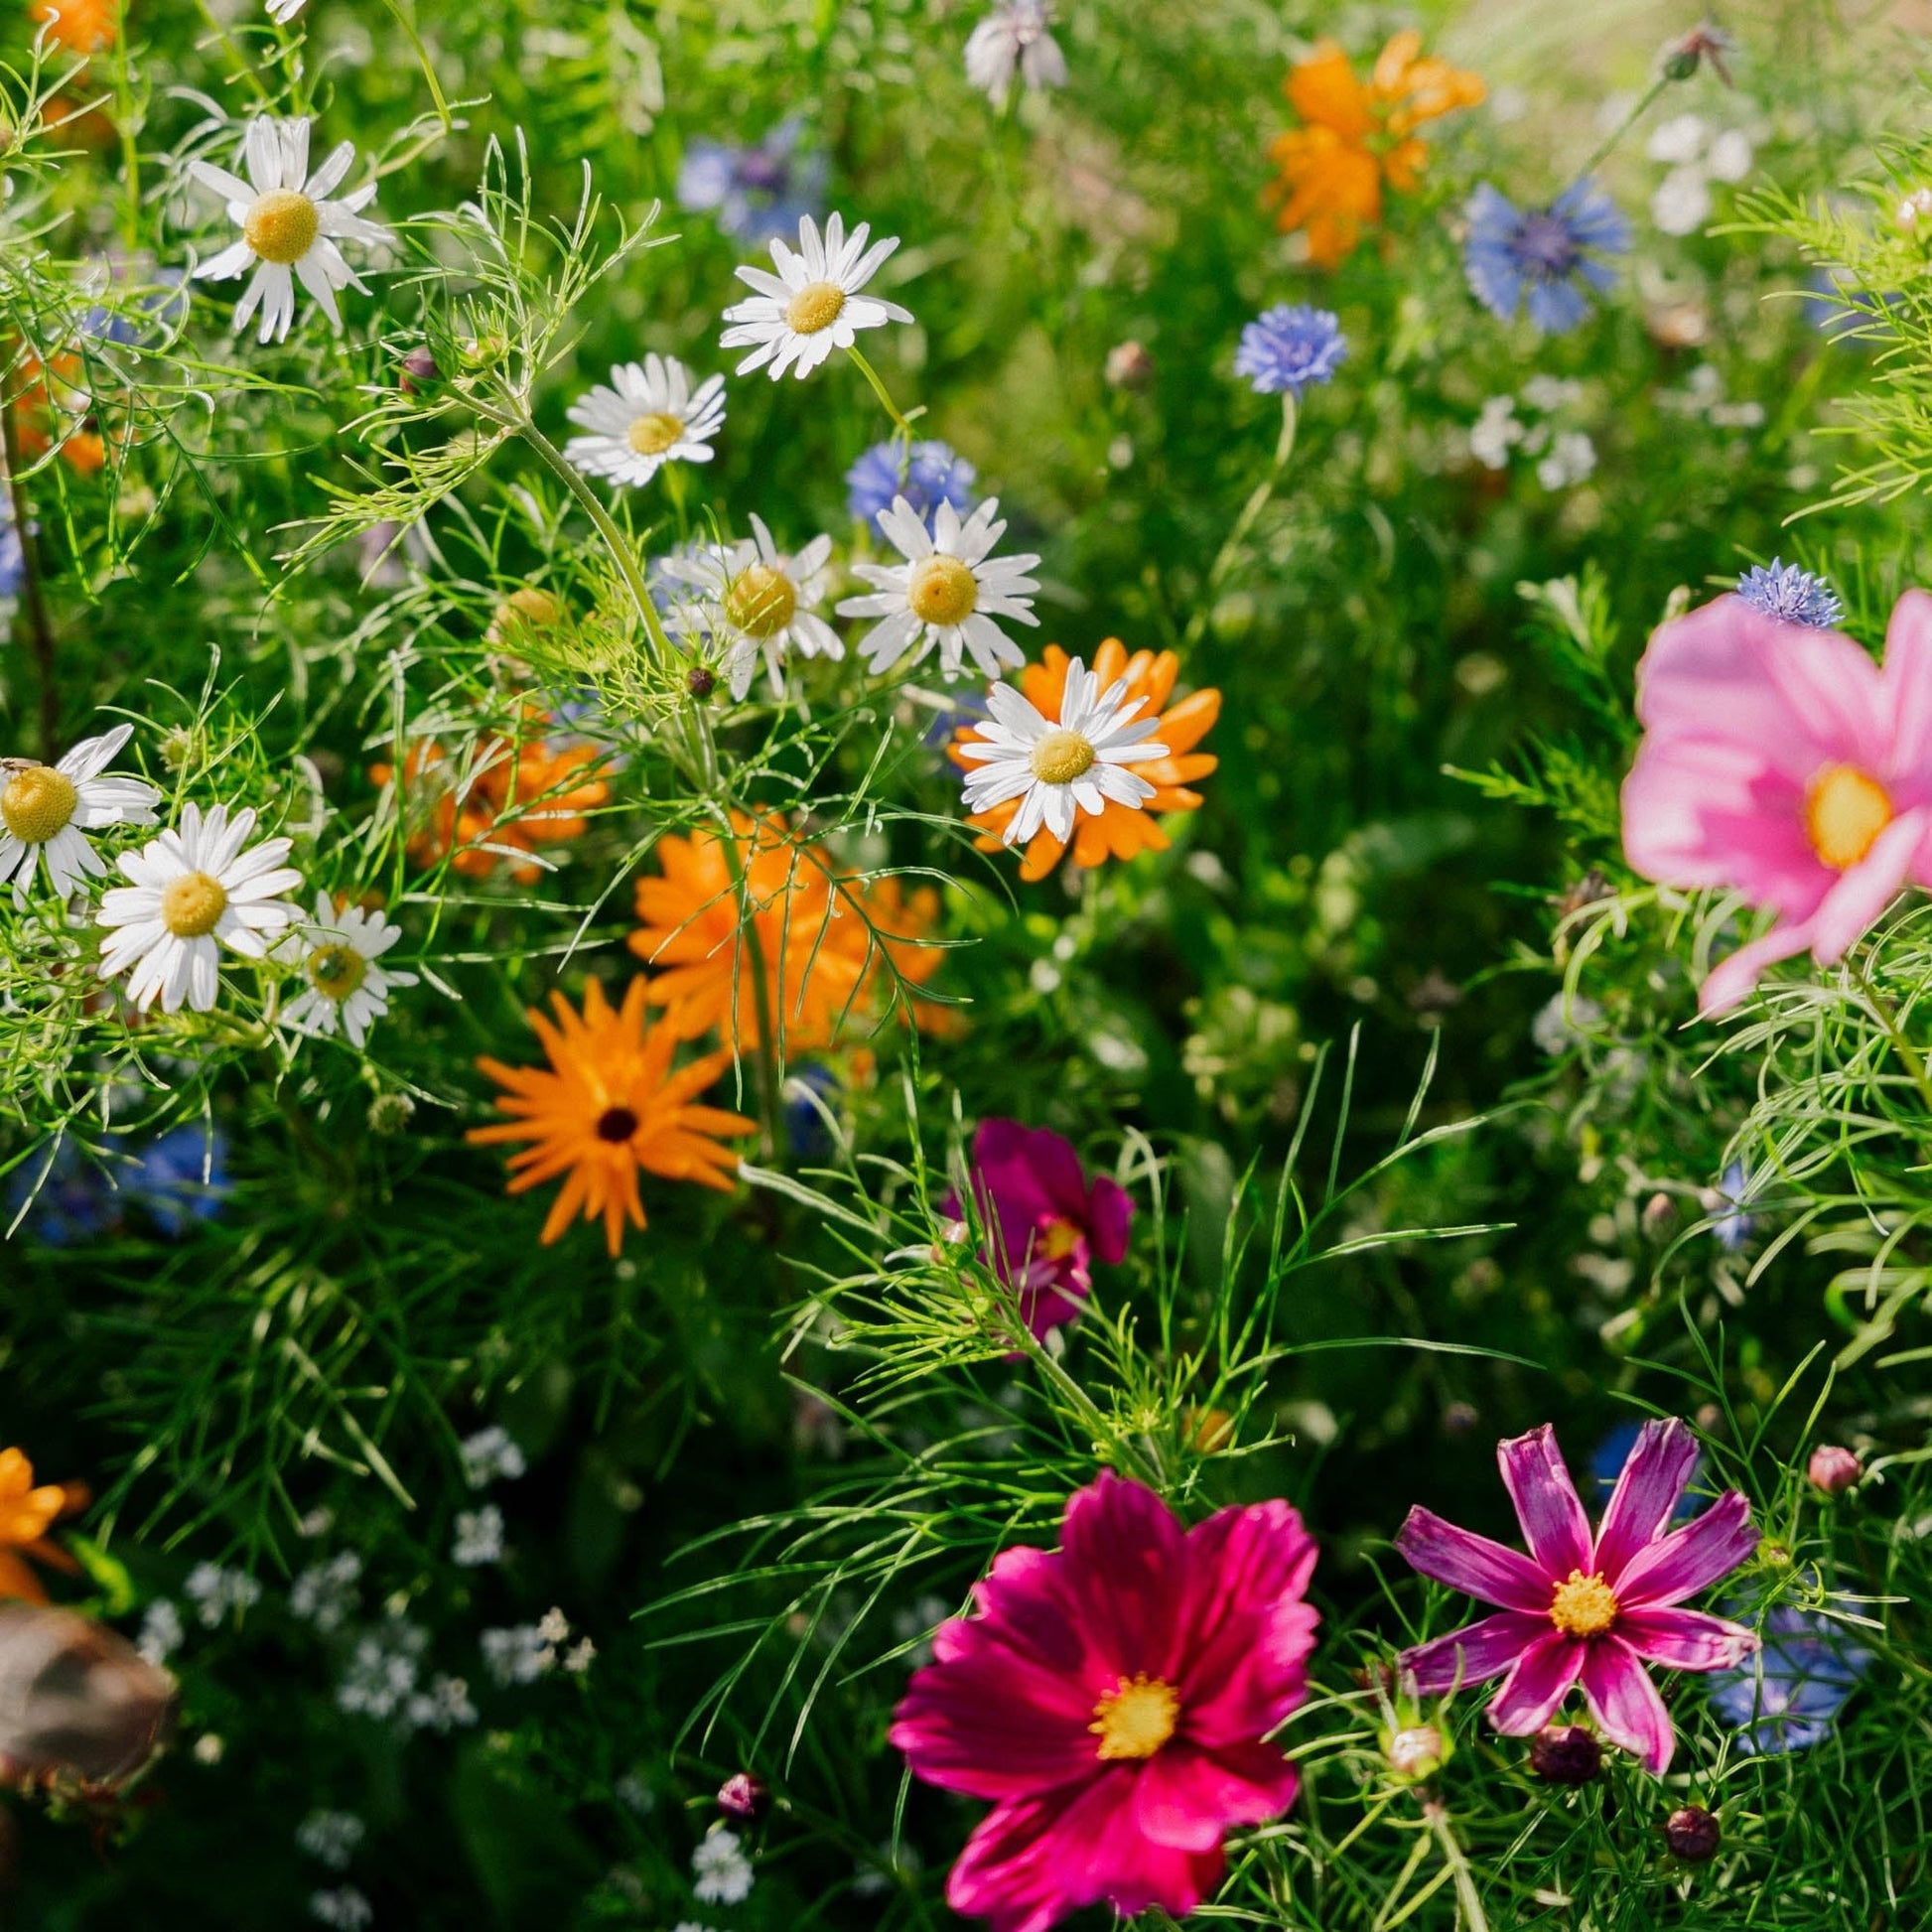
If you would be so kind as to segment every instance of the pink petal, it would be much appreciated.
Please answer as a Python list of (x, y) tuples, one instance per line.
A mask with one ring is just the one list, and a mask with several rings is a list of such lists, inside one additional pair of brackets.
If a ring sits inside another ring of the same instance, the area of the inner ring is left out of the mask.
[(1417, 1572), (1486, 1602), (1521, 1611), (1547, 1613), (1553, 1595), (1554, 1582), (1523, 1554), (1447, 1522), (1422, 1506), (1414, 1506), (1394, 1541), (1397, 1549)]
[(1487, 1708), (1492, 1725), (1506, 1735), (1528, 1735), (1545, 1726), (1579, 1676), (1589, 1646), (1552, 1630), (1525, 1649)]
[(1917, 589), (1906, 591), (1895, 607), (1887, 628), (1882, 675), (1891, 722), (1892, 751), (1890, 766), (1881, 775), (1893, 784), (1916, 774), (1922, 787), (1932, 769), (1932, 597)]
[(1128, 1250), (1134, 1205), (1131, 1196), (1110, 1177), (1102, 1175), (1093, 1180), (1087, 1212), (1094, 1253), (1104, 1264), (1116, 1265), (1124, 1259)]
[(1690, 1610), (1653, 1608), (1622, 1612), (1616, 1621), (1615, 1634), (1646, 1662), (1671, 1668), (1705, 1671), (1733, 1667), (1758, 1648), (1758, 1638), (1743, 1626), (1713, 1615)]
[(1177, 1684), (1183, 1660), (1179, 1654), (1179, 1593), (1173, 1585), (1184, 1562), (1183, 1532), (1172, 1510), (1152, 1489), (1103, 1469), (1096, 1481), (1069, 1498), (1061, 1534), (1069, 1587), (1075, 1593), (1088, 1647), (1117, 1677), (1145, 1673)]
[(1505, 1611), (1404, 1652), (1399, 1660), (1403, 1669), (1414, 1677), (1419, 1695), (1435, 1695), (1486, 1682), (1508, 1671), (1531, 1644), (1549, 1635), (1553, 1627), (1548, 1613)]
[(1558, 1449), (1553, 1426), (1547, 1424), (1519, 1438), (1500, 1443), (1497, 1461), (1534, 1561), (1549, 1579), (1561, 1581), (1575, 1571), (1587, 1571), (1591, 1555), (1591, 1536), (1588, 1522)]
[(1669, 1522), (1696, 1469), (1700, 1453), (1693, 1434), (1679, 1419), (1645, 1422), (1623, 1466), (1598, 1529), (1591, 1568), (1614, 1587), (1630, 1559), (1659, 1536)]
[(1193, 1853), (1218, 1852), (1228, 1829), (1270, 1821), (1290, 1809), (1299, 1787), (1298, 1771), (1273, 1744), (1251, 1743), (1243, 1749), (1211, 1753), (1173, 1743), (1143, 1765), (1136, 1793), (1136, 1822), (1142, 1835), (1157, 1844)]
[(1879, 835), (1862, 861), (1847, 870), (1827, 895), (1813, 918), (1811, 948), (1815, 959), (1823, 966), (1837, 962), (1871, 925), (1906, 884), (1932, 818), (1923, 808), (1900, 813)]
[(1739, 1492), (1728, 1491), (1699, 1517), (1639, 1552), (1624, 1569), (1614, 1589), (1624, 1611), (1672, 1606), (1730, 1574), (1754, 1554), (1759, 1540), (1750, 1519), (1748, 1500)]
[(1674, 1749), (1674, 1733), (1668, 1712), (1636, 1653), (1614, 1633), (1591, 1642), (1582, 1669), (1582, 1683), (1587, 1703), (1602, 1732), (1614, 1742), (1635, 1754), (1654, 1775), (1661, 1775), (1667, 1767)]
[(1759, 938), (1736, 949), (1717, 965), (1706, 978), (1699, 992), (1699, 1012), (1703, 1018), (1715, 1018), (1731, 1010), (1750, 994), (1765, 968), (1807, 949), (1812, 940), (1809, 922), (1781, 922)]

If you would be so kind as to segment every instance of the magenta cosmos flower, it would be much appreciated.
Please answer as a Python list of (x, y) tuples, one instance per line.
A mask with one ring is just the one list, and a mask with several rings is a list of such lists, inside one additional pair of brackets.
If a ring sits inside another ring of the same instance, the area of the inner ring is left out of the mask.
[(1932, 596), (1911, 590), (1898, 602), (1889, 624), (1883, 668), (1844, 634), (1769, 617), (1728, 595), (1659, 628), (1640, 666), (1637, 712), (1646, 734), (1622, 792), (1625, 855), (1636, 872), (1671, 887), (1727, 889), (1779, 916), (1769, 931), (1728, 955), (1705, 980), (1699, 1006), (1708, 1017), (1737, 1005), (1769, 964), (1808, 949), (1821, 966), (1840, 959), (1907, 883), (1932, 884)]
[[(1018, 1298), (1023, 1316), (1036, 1338), (1075, 1318), (1091, 1289), (1091, 1261), (1119, 1264), (1127, 1252), (1133, 1204), (1126, 1192), (1108, 1176), (1088, 1178), (1072, 1143), (1049, 1130), (1029, 1128), (1011, 1119), (983, 1120), (973, 1143), (973, 1188), (994, 1251), (987, 1259)], [(942, 1205), (942, 1212), (957, 1218), (961, 1210), (955, 1193)]]
[(1395, 1544), (1421, 1574), (1501, 1607), (1501, 1612), (1404, 1653), (1401, 1661), (1425, 1696), (1504, 1677), (1487, 1711), (1498, 1731), (1531, 1735), (1549, 1723), (1578, 1683), (1602, 1733), (1661, 1775), (1675, 1747), (1672, 1724), (1645, 1664), (1704, 1671), (1735, 1666), (1757, 1643), (1743, 1626), (1679, 1605), (1740, 1566), (1756, 1548), (1745, 1496), (1731, 1490), (1680, 1528), (1669, 1529), (1675, 1510), (1698, 1465), (1699, 1448), (1684, 1423), (1647, 1422), (1624, 1465), (1594, 1537), (1548, 1425), (1498, 1446), (1498, 1461), (1531, 1554), (1527, 1556), (1446, 1522), (1421, 1506), (1411, 1510)]
[(951, 1871), (946, 1896), (956, 1912), (992, 1919), (996, 1932), (1043, 1932), (1066, 1914), (1103, 1899), (1124, 1915), (1160, 1906), (1177, 1917), (1191, 1911), (1220, 1881), (1225, 1833), (1279, 1816), (1295, 1799), (1299, 1774), (1267, 1736), (1303, 1702), (1316, 1613), (1303, 1598), (1317, 1551), (1295, 1509), (1281, 1500), (1224, 1510), (1188, 1531), (1149, 1488), (1106, 1472), (1067, 1502), (1060, 1550), (1008, 1549), (974, 1590), (977, 1613), (945, 1622), (934, 1637), (935, 1662), (915, 1674), (890, 1733), (919, 1778), (994, 1804)]

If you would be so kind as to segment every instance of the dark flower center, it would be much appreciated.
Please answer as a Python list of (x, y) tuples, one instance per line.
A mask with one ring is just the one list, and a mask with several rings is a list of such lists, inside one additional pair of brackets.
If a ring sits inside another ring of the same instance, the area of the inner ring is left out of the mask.
[(600, 1139), (615, 1144), (626, 1143), (635, 1133), (639, 1125), (638, 1115), (628, 1107), (613, 1106), (601, 1113), (594, 1130)]
[(1516, 234), (1514, 252), (1523, 271), (1541, 280), (1560, 280), (1574, 271), (1581, 253), (1575, 233), (1568, 222), (1550, 209), (1532, 211), (1524, 216)]

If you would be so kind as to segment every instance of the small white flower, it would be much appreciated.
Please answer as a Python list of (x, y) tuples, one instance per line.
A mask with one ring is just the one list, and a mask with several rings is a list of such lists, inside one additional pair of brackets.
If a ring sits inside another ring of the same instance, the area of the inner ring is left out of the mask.
[(245, 1573), (203, 1561), (192, 1571), (184, 1583), (184, 1593), (196, 1604), (201, 1621), (206, 1627), (216, 1628), (233, 1613), (250, 1608), (262, 1596), (262, 1587), (258, 1581)]
[(822, 241), (812, 216), (800, 217), (798, 252), (779, 237), (768, 244), (776, 275), (751, 265), (738, 267), (737, 275), (757, 292), (724, 312), (729, 327), (720, 339), (722, 347), (752, 346), (754, 351), (738, 364), (739, 375), (768, 364), (774, 381), (791, 365), (801, 379), (827, 359), (835, 348), (852, 348), (857, 331), (914, 319), (904, 308), (860, 293), (899, 243), (897, 237), (884, 239), (867, 251), (869, 224), (861, 222), (847, 239), (841, 213), (829, 215)]
[(1652, 219), (1661, 232), (1675, 236), (1688, 235), (1702, 228), (1712, 210), (1713, 201), (1708, 179), (1703, 170), (1694, 164), (1673, 168), (1653, 194), (1650, 205)]
[(702, 594), (697, 606), (679, 605), (673, 615), (680, 629), (690, 634), (718, 636), (728, 643), (725, 667), (732, 697), (742, 700), (748, 692), (760, 652), (764, 655), (775, 696), (784, 693), (782, 664), (787, 648), (801, 655), (843, 659), (846, 647), (836, 632), (811, 608), (824, 600), (833, 540), (822, 533), (790, 557), (779, 551), (763, 521), (755, 512), (750, 518), (756, 537), (725, 546), (706, 546), (694, 555), (666, 557), (662, 566), (665, 575), (696, 588)]
[(695, 1880), (694, 1895), (700, 1902), (734, 1904), (742, 1901), (753, 1888), (755, 1873), (752, 1863), (743, 1854), (738, 1836), (723, 1826), (714, 1826), (694, 1850), (691, 1863)]
[(266, 0), (266, 10), (270, 19), (277, 25), (288, 25), (300, 15), (308, 0)]
[(361, 1932), (373, 1922), (373, 1909), (368, 1899), (358, 1890), (348, 1885), (331, 1890), (318, 1890), (312, 1894), (309, 1903), (311, 1915), (321, 1923), (337, 1932)]
[(1511, 446), (1521, 442), (1525, 434), (1525, 427), (1514, 415), (1514, 398), (1507, 396), (1491, 397), (1484, 403), (1478, 419), (1469, 432), (1470, 453), (1487, 469), (1500, 471), (1508, 465)]
[(571, 1632), (571, 1624), (560, 1607), (554, 1606), (544, 1614), (535, 1627), (540, 1638), (549, 1645), (561, 1645), (569, 1639)]
[(1560, 993), (1551, 998), (1532, 1019), (1530, 1032), (1533, 1042), (1548, 1056), (1559, 1056), (1586, 1040), (1602, 1026), (1604, 1016), (1602, 1008), (1590, 998)]
[(447, 1735), (453, 1728), (470, 1726), (478, 1722), (478, 1714), (470, 1698), (466, 1680), (439, 1673), (433, 1678), (427, 1691), (411, 1695), (405, 1710), (406, 1721), (414, 1727)]
[(1583, 432), (1568, 432), (1556, 438), (1549, 454), (1538, 463), (1535, 473), (1546, 490), (1556, 491), (1582, 482), (1594, 472), (1597, 462), (1596, 452), (1590, 438)]
[(1547, 415), (1582, 402), (1584, 392), (1582, 383), (1576, 379), (1558, 377), (1545, 372), (1538, 372), (1523, 383), (1522, 394), (1524, 402)]
[(973, 32), (964, 50), (968, 82), (986, 94), (996, 109), (1004, 107), (1017, 70), (1029, 90), (1035, 92), (1065, 85), (1069, 75), (1063, 54), (1049, 30), (1053, 12), (1049, 0), (1001, 0)]
[(135, 1647), (146, 1662), (157, 1667), (164, 1666), (181, 1644), (185, 1633), (180, 1610), (170, 1598), (157, 1598), (147, 1607)]
[(557, 1662), (556, 1648), (544, 1636), (538, 1625), (520, 1625), (503, 1628), (484, 1629), (480, 1634), (480, 1647), (490, 1676), (498, 1685), (507, 1686), (532, 1682), (553, 1670)]
[(1704, 154), (1708, 129), (1705, 122), (1696, 113), (1683, 113), (1661, 122), (1653, 129), (1646, 144), (1646, 152), (1651, 160), (1677, 165), (1695, 164)]
[(643, 362), (613, 366), (611, 384), (598, 384), (569, 408), (568, 419), (590, 433), (569, 439), (564, 455), (578, 470), (616, 483), (641, 487), (669, 461), (705, 463), (713, 459), (712, 443), (725, 422), (724, 377), (714, 374), (693, 390), (690, 370), (679, 360), (650, 353)]
[(327, 1634), (343, 1626), (359, 1608), (358, 1583), (364, 1567), (359, 1553), (346, 1549), (321, 1563), (308, 1567), (296, 1578), (290, 1592), (290, 1611), (298, 1619), (312, 1623), (318, 1631)]
[(301, 968), (304, 990), (280, 1012), (281, 1022), (304, 1035), (332, 1035), (340, 1029), (356, 1048), (363, 1046), (370, 1024), (387, 1013), (390, 987), (416, 985), (417, 974), (375, 964), (402, 936), (401, 928), (387, 923), (380, 912), (350, 908), (339, 912), (329, 892), (318, 892), (312, 920), (282, 940), (271, 955), (278, 963)]
[(185, 999), (195, 1012), (211, 1011), (216, 996), (219, 942), (244, 957), (259, 959), (297, 914), (281, 896), (302, 884), (299, 873), (282, 866), (293, 841), (278, 836), (243, 850), (257, 819), (252, 807), (232, 815), (219, 804), (205, 814), (190, 802), (180, 824), (141, 849), (119, 855), (119, 870), (133, 884), (104, 893), (96, 921), (111, 931), (103, 946), (98, 972), (104, 979), (132, 970), (126, 995), (138, 1008), (149, 1008), (159, 996), (164, 1012), (178, 1012)]
[(879, 591), (842, 601), (838, 615), (882, 619), (860, 643), (874, 673), (884, 672), (916, 644), (911, 661), (917, 663), (937, 643), (944, 677), (957, 678), (966, 651), (989, 678), (999, 678), (1002, 668), (1024, 662), (1024, 653), (992, 620), (995, 616), (1036, 626), (1030, 594), (1039, 587), (1028, 573), (1040, 559), (1035, 553), (994, 559), (989, 554), (1007, 526), (997, 519), (998, 498), (983, 501), (963, 523), (949, 501), (937, 504), (932, 533), (902, 494), (877, 516), (878, 526), (907, 561), (901, 565), (854, 564), (855, 573)]
[(578, 1641), (563, 1657), (562, 1666), (566, 1672), (578, 1675), (586, 1673), (598, 1654), (597, 1647), (592, 1639), (587, 1636)]
[(37, 862), (44, 864), (51, 889), (64, 899), (85, 876), (104, 877), (107, 869), (82, 833), (115, 824), (152, 825), (162, 793), (138, 778), (99, 775), (132, 736), (132, 725), (122, 724), (101, 736), (78, 742), (53, 766), (17, 759), (0, 759), (0, 885), (12, 878), (16, 907), (24, 908)]
[(456, 1538), (452, 1552), (453, 1562), (464, 1567), (481, 1567), (500, 1562), (504, 1554), (504, 1522), (500, 1511), (494, 1504), (486, 1504), (475, 1512), (459, 1512), (456, 1518)]
[(1016, 689), (996, 682), (988, 691), (990, 718), (959, 754), (981, 764), (964, 781), (967, 807), (977, 813), (1018, 797), (1023, 801), (1004, 832), (1005, 844), (1024, 843), (1043, 826), (1062, 844), (1071, 838), (1077, 814), (1101, 815), (1108, 800), (1139, 810), (1158, 787), (1123, 765), (1167, 757), (1168, 747), (1147, 742), (1159, 718), (1136, 719), (1146, 700), (1128, 698), (1124, 677), (1100, 692), (1095, 678), (1077, 657), (1068, 666), (1058, 722), (1047, 719)]
[(306, 117), (284, 120), (258, 115), (247, 124), (240, 153), (247, 179), (204, 161), (191, 162), (190, 171), (199, 182), (224, 198), (228, 215), (241, 229), (243, 238), (195, 269), (197, 279), (231, 280), (254, 268), (253, 277), (234, 313), (233, 326), (238, 332), (260, 307), (259, 341), (286, 340), (295, 315), (294, 280), (299, 278), (340, 333), (343, 325), (335, 291), (347, 285), (368, 292), (340, 251), (341, 239), (377, 247), (391, 241), (389, 230), (358, 215), (377, 193), (373, 181), (339, 199), (334, 196), (355, 159), (354, 145), (344, 141), (312, 175), (307, 168), (312, 122)]
[(357, 1638), (336, 1690), (336, 1703), (343, 1712), (384, 1720), (407, 1712), (416, 1691), (421, 1658), (428, 1641), (428, 1631), (401, 1618), (392, 1617)]
[(1719, 133), (1711, 144), (1704, 163), (1705, 170), (1712, 179), (1728, 184), (1740, 183), (1749, 175), (1754, 157), (1751, 139), (1742, 130), (1731, 129)]
[(466, 1483), (473, 1489), (485, 1487), (491, 1480), (520, 1478), (526, 1471), (524, 1452), (503, 1428), (491, 1425), (463, 1440), (458, 1447)]
[(297, 1829), (295, 1840), (297, 1849), (332, 1870), (345, 1870), (365, 1837), (366, 1827), (359, 1817), (345, 1812), (319, 1810), (310, 1814)]

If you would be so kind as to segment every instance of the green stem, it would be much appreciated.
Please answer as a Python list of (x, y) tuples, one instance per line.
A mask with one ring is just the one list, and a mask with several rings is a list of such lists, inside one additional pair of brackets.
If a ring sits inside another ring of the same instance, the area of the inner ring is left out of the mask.
[(22, 565), (24, 600), (40, 690), (39, 720), (43, 760), (53, 764), (60, 751), (60, 700), (56, 666), (56, 642), (45, 596), (37, 550), (30, 528), (29, 505), (21, 473), (21, 455), (14, 409), (0, 398), (0, 449), (4, 450), (5, 480)]
[(1424, 1813), (1451, 1875), (1464, 1932), (1489, 1932), (1488, 1923), (1475, 1887), (1469, 1863), (1454, 1836), (1446, 1807), (1435, 1801), (1424, 1805)]
[(251, 85), (265, 108), (273, 107), (272, 97), (254, 66), (244, 59), (222, 23), (213, 12), (207, 0), (198, 0), (198, 9), (204, 21), (219, 43), (239, 76)]
[(1589, 178), (1666, 88), (1674, 83), (1669, 73), (1660, 73), (1617, 125), (1577, 173), (1577, 180)]
[(1211, 616), (1216, 591), (1234, 564), (1252, 528), (1272, 496), (1289, 462), (1296, 444), (1299, 416), (1295, 392), (1291, 389), (1283, 393), (1283, 425), (1270, 469), (1251, 493), (1211, 567), (1194, 614), (1186, 629), (1183, 641), (1190, 646), (1198, 641)]
[(1087, 1427), (1097, 1446), (1111, 1447), (1123, 1464), (1133, 1465), (1129, 1472), (1158, 1492), (1165, 1492), (1165, 1475), (1158, 1461), (1118, 1435), (1090, 1396), (1023, 1321), (1017, 1338), (1042, 1375), (1051, 1383)]
[[(865, 377), (901, 436), (909, 443), (911, 435), (911, 420), (897, 408), (882, 380), (863, 353), (855, 345), (847, 349), (848, 356)], [(915, 415), (924, 411), (914, 410)]]
[(426, 48), (417, 31), (396, 0), (384, 0), (388, 11), (410, 42), (427, 82), (439, 117), (447, 134), (453, 125), (451, 113)]
[(1865, 962), (1858, 961), (1852, 969), (1869, 1010), (1877, 1020), (1927, 1112), (1928, 1118), (1932, 1120), (1932, 1083), (1923, 1058), (1905, 1035), (1895, 1010), (1888, 999), (1878, 991), (1871, 979)]
[[(715, 799), (710, 808), (720, 823), (722, 841), (750, 962), (759, 1035), (757, 1053), (765, 1159), (776, 1163), (782, 1149), (779, 1068), (779, 1047), (774, 1027), (770, 982), (757, 912), (751, 901), (748, 877), (729, 805)], [(701, 716), (701, 728), (709, 745), (709, 721)], [(715, 769), (715, 755), (706, 760)]]

